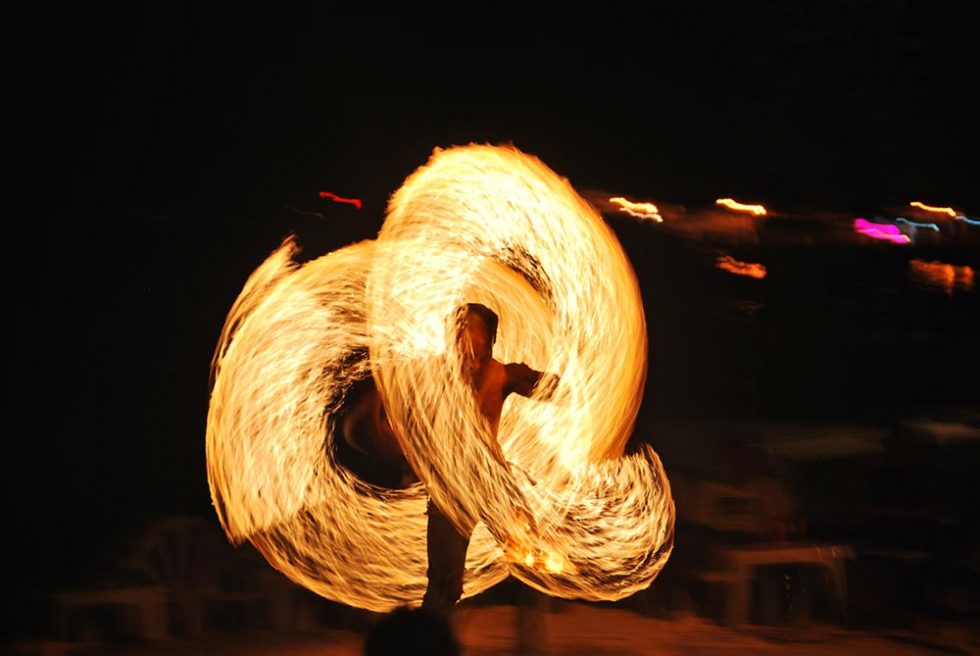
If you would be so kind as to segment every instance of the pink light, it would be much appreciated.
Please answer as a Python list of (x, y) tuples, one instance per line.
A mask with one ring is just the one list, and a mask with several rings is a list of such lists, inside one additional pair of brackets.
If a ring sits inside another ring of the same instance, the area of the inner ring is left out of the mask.
[(870, 222), (862, 218), (855, 218), (854, 223), (855, 232), (876, 239), (884, 240), (899, 244), (908, 244), (912, 240), (906, 235), (896, 226), (888, 224), (879, 224)]

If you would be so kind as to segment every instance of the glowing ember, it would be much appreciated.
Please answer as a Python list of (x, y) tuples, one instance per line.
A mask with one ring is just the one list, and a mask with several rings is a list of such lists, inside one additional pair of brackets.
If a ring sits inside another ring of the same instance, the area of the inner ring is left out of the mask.
[(767, 273), (765, 266), (758, 263), (749, 263), (740, 261), (726, 255), (718, 258), (716, 262), (716, 267), (734, 274), (745, 276), (757, 279), (762, 279), (766, 277)]
[(716, 204), (738, 212), (749, 213), (755, 216), (762, 216), (767, 214), (766, 209), (761, 205), (752, 205), (740, 203), (730, 198), (716, 199)]
[(888, 241), (899, 244), (907, 244), (911, 242), (909, 236), (901, 232), (897, 226), (886, 224), (879, 224), (870, 222), (862, 218), (856, 218), (854, 221), (854, 230), (860, 234), (876, 239)]
[(974, 270), (969, 266), (957, 266), (939, 262), (930, 262), (914, 258), (910, 263), (909, 275), (912, 281), (921, 285), (937, 289), (951, 296), (954, 290), (972, 291), (974, 287)]
[(942, 207), (930, 206), (918, 201), (912, 201), (910, 206), (919, 208), (929, 212), (944, 214), (954, 219), (957, 215), (955, 210), (949, 207)]
[(608, 201), (620, 206), (621, 211), (638, 218), (649, 219), (659, 223), (663, 221), (662, 217), (659, 213), (659, 209), (653, 203), (641, 202), (634, 202), (622, 197), (612, 197)]
[(319, 194), (320, 198), (328, 199), (340, 203), (353, 204), (359, 211), (362, 207), (362, 202), (360, 199), (352, 198), (344, 198), (330, 192), (324, 191), (320, 191)]
[[(647, 339), (637, 280), (618, 241), (594, 209), (564, 180), (537, 160), (511, 148), (473, 146), (439, 151), (392, 196), (380, 236), (300, 264), (290, 239), (254, 271), (229, 314), (215, 354), (206, 444), (209, 482), (216, 511), (229, 539), (251, 541), (277, 570), (322, 596), (379, 612), (420, 601), (426, 585), (426, 500), (429, 495), (457, 527), (477, 523), (467, 553), (463, 597), (473, 596), (509, 575), (551, 595), (592, 600), (618, 600), (648, 586), (665, 564), (672, 547), (674, 508), (666, 475), (654, 450), (643, 444), (636, 454), (623, 455), (643, 394)], [(493, 357), (505, 362), (521, 362), (559, 377), (546, 402), (511, 396), (501, 416), (497, 440), (511, 468), (494, 458), (487, 446), (494, 438), (461, 371), (462, 356), (451, 325), (455, 309), (465, 302), (483, 303), (501, 318)], [(373, 376), (405, 456), (424, 483), (401, 489), (380, 488), (359, 479), (333, 455), (346, 394), (355, 382)]]

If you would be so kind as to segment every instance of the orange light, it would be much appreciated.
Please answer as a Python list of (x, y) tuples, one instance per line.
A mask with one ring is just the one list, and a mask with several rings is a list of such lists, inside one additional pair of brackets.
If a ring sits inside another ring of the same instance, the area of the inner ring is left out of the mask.
[(716, 204), (738, 212), (749, 213), (755, 216), (762, 216), (767, 214), (766, 209), (761, 205), (742, 204), (730, 198), (716, 199)]
[(953, 208), (947, 207), (930, 206), (918, 201), (912, 201), (910, 206), (919, 208), (929, 212), (944, 214), (952, 218), (956, 218), (957, 213)]
[(740, 261), (726, 255), (718, 258), (716, 263), (716, 267), (734, 274), (745, 276), (757, 279), (762, 279), (766, 277), (767, 273), (765, 266), (759, 263), (749, 263)]
[(646, 202), (634, 202), (622, 197), (612, 197), (608, 201), (620, 206), (621, 211), (638, 218), (649, 219), (659, 223), (663, 221), (663, 217), (659, 214), (659, 210), (655, 204)]
[(974, 288), (974, 270), (969, 266), (958, 266), (940, 262), (932, 262), (913, 258), (910, 262), (910, 277), (913, 281), (922, 285), (940, 290), (951, 296), (955, 290), (970, 291)]

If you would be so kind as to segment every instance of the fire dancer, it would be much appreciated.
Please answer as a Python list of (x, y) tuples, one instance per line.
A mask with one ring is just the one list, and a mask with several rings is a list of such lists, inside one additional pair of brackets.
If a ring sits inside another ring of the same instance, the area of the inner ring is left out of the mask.
[[(556, 376), (546, 375), (520, 363), (503, 364), (492, 357), (498, 322), (498, 316), (486, 306), (471, 303), (460, 308), (457, 338), (463, 356), (462, 375), (475, 394), (478, 407), (489, 425), (492, 439), (488, 443), (492, 456), (506, 468), (511, 469), (496, 438), (504, 401), (512, 392), (529, 398), (538, 386), (545, 385), (546, 396), (555, 390), (558, 380)], [(428, 582), (422, 606), (443, 613), (448, 613), (461, 596), (466, 553), (473, 527), (461, 533), (429, 498), (427, 530)], [(418, 480), (408, 463), (389, 422), (378, 389), (369, 383), (351, 399), (342, 426), (343, 435), (348, 445), (400, 474), (400, 484), (404, 486)]]

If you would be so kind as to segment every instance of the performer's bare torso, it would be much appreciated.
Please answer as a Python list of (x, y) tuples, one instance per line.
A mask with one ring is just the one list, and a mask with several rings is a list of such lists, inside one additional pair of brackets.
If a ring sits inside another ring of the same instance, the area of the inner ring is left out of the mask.
[[(476, 402), (490, 429), (491, 440), (487, 446), (498, 461), (507, 466), (497, 439), (499, 424), (505, 400), (511, 392), (529, 397), (542, 374), (522, 364), (503, 364), (492, 357), (494, 335), (486, 321), (479, 314), (468, 313), (465, 317), (459, 337), (463, 353), (462, 374), (473, 390)], [(352, 447), (384, 464), (414, 477), (399, 444), (397, 437), (388, 420), (381, 395), (373, 384), (368, 384), (352, 400), (342, 425), (343, 437)]]

